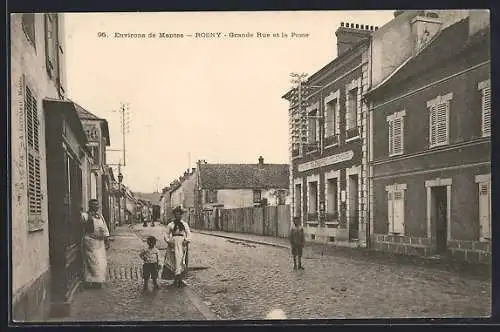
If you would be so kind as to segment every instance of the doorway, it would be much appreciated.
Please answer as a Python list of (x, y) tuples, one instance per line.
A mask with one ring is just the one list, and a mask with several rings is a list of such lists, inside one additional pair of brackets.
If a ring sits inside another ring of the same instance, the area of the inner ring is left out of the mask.
[(437, 186), (431, 188), (431, 213), (432, 223), (434, 227), (436, 242), (436, 250), (438, 254), (442, 254), (447, 252), (448, 217), (447, 194), (447, 186)]
[(357, 240), (359, 236), (358, 232), (359, 232), (359, 218), (358, 212), (359, 200), (358, 193), (359, 195), (358, 180), (358, 174), (349, 175), (349, 240)]

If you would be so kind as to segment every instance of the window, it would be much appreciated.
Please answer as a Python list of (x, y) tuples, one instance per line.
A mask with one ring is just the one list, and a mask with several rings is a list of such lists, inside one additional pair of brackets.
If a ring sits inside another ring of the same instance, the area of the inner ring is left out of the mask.
[(391, 115), (387, 117), (388, 125), (389, 150), (389, 156), (399, 155), (403, 154), (404, 148), (404, 121), (405, 111), (401, 111)]
[(30, 226), (36, 227), (40, 220), (42, 212), (42, 199), (40, 165), (40, 136), (39, 127), (40, 125), (38, 115), (37, 100), (32, 91), (27, 85), (25, 88), (25, 103), (24, 107), (25, 111), (25, 125), (27, 144), (28, 194), (28, 206)]
[(338, 196), (337, 198), (338, 190), (338, 185), (337, 178), (333, 178), (331, 179), (327, 179), (327, 195), (326, 199), (327, 203), (327, 213), (330, 214), (334, 215), (338, 213)]
[(429, 124), (429, 139), (431, 148), (437, 146), (445, 145), (449, 143), (449, 115), (450, 101), (452, 98), (452, 93), (450, 93), (445, 96), (439, 96), (435, 99), (427, 103), (427, 107), (429, 108), (429, 115), (430, 119)]
[(22, 14), (22, 27), (25, 34), (27, 38), (32, 45), (36, 50), (35, 31), (35, 14), (33, 13), (24, 13), (26, 14)]
[(256, 203), (260, 203), (262, 199), (261, 194), (261, 190), (254, 190), (253, 193), (253, 202)]
[(355, 88), (348, 91), (347, 102), (346, 123), (346, 129), (352, 129), (357, 128), (357, 124), (358, 98), (358, 88)]
[(486, 80), (478, 84), (478, 88), (481, 92), (481, 96), (482, 118), (482, 136), (487, 137), (491, 135), (491, 102), (490, 98), (491, 94), (490, 84), (490, 80)]
[(326, 104), (325, 117), (325, 137), (327, 137), (332, 136), (336, 134), (336, 118), (338, 103), (337, 99), (334, 99)]
[(388, 195), (388, 215), (389, 233), (401, 235), (405, 235), (404, 224), (405, 206), (404, 201), (405, 201), (404, 197), (405, 195), (406, 185), (393, 185), (386, 188)]
[(318, 122), (318, 118), (317, 116), (318, 114), (317, 110), (313, 110), (308, 113), (308, 141), (311, 145), (319, 141), (319, 135), (318, 133), (319, 127), (317, 123)]
[(55, 80), (56, 84), (60, 87), (60, 70), (59, 55), (60, 51), (59, 44), (58, 18), (57, 14), (45, 14), (45, 41), (46, 59), (46, 63), (47, 71), (50, 77)]
[(217, 190), (207, 190), (206, 193), (206, 198), (205, 196), (206, 203), (216, 203), (217, 201)]
[(300, 217), (302, 213), (302, 185), (300, 184), (296, 184), (295, 187), (295, 197), (294, 201), (295, 211), (295, 216)]
[(99, 164), (100, 160), (99, 147), (97, 146), (90, 146), (91, 155), (93, 159), (94, 164)]
[(491, 241), (491, 182), (489, 173), (488, 175), (480, 175), (476, 176), (476, 181), (478, 184), (479, 210), (480, 241)]
[(309, 196), (308, 209), (308, 213), (317, 213), (318, 211), (318, 182), (314, 181), (315, 182), (309, 182)]

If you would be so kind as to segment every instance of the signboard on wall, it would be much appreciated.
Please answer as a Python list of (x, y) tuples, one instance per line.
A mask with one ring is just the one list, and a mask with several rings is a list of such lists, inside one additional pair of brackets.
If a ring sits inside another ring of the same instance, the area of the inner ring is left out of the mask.
[(97, 124), (87, 123), (86, 122), (83, 126), (87, 137), (87, 141), (90, 142), (99, 142), (99, 130), (97, 126)]
[(348, 151), (344, 152), (316, 160), (315, 160), (298, 165), (298, 171), (301, 172), (317, 168), (347, 161), (352, 159), (355, 153), (351, 150)]

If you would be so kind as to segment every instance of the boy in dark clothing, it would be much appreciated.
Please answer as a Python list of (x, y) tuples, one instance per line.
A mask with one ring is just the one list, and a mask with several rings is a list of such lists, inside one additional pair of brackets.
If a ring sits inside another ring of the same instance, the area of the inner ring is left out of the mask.
[[(298, 269), (303, 270), (305, 269), (302, 267), (301, 260), (303, 247), (305, 243), (305, 236), (303, 227), (300, 224), (300, 220), (298, 217), (294, 217), (294, 224), (290, 230), (289, 237), (292, 249), (292, 254), (294, 262), (294, 270)], [(297, 264), (297, 257), (298, 259), (298, 267)]]
[(151, 277), (153, 284), (155, 290), (159, 288), (157, 281), (158, 276), (159, 264), (159, 251), (156, 247), (157, 239), (153, 236), (148, 236), (147, 241), (148, 247), (142, 250), (140, 254), (141, 260), (142, 258), (144, 262), (143, 267), (143, 273), (144, 285), (143, 290), (146, 291), (148, 287), (149, 278)]

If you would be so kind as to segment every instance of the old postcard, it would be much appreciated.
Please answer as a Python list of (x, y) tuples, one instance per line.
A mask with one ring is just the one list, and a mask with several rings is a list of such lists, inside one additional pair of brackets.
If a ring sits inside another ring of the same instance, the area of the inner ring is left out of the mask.
[(490, 15), (488, 10), (451, 10), (83, 13), (16, 13), (10, 15), (11, 221), (11, 322), (109, 322), (257, 320), (441, 318), (486, 317), (491, 316), (491, 112)]

